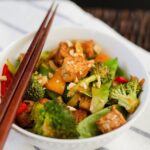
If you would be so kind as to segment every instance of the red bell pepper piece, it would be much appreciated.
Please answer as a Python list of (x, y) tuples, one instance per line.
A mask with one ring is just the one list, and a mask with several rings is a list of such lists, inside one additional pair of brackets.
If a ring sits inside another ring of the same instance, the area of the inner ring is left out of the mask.
[(1, 84), (1, 95), (2, 97), (5, 96), (7, 90), (9, 85), (10, 85), (10, 83), (12, 80), (12, 75), (8, 68), (8, 66), (9, 65), (5, 64), (2, 71), (2, 75), (5, 76), (6, 76), (7, 80), (6, 81), (2, 81)]
[(16, 114), (17, 116), (26, 111), (28, 107), (26, 103), (24, 102), (22, 102), (19, 107)]
[(120, 84), (127, 83), (128, 81), (125, 77), (121, 76), (117, 76), (119, 77), (116, 77), (114, 81)]

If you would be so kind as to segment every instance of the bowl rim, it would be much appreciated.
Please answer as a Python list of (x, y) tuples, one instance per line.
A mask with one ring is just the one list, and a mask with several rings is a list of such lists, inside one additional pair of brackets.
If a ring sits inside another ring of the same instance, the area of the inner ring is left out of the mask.
[[(27, 137), (30, 137), (35, 139), (44, 141), (48, 142), (65, 143), (78, 143), (83, 142), (85, 143), (97, 140), (100, 140), (107, 137), (117, 134), (117, 133), (122, 131), (130, 127), (133, 122), (141, 115), (148, 103), (148, 94), (147, 92), (146, 98), (146, 100), (141, 108), (142, 109), (138, 112), (137, 112), (136, 116), (135, 116), (125, 124), (117, 129), (116, 129), (112, 131), (111, 132), (96, 136), (88, 138), (80, 139), (58, 139), (49, 137), (45, 137), (34, 133), (32, 133), (24, 129), (13, 123), (12, 128), (13, 129), (17, 132)], [(101, 34), (115, 40), (125, 46), (131, 54), (137, 59), (143, 68), (144, 72), (146, 76), (145, 76), (148, 83), (149, 84), (150, 84), (150, 81), (147, 69), (146, 68), (146, 67), (139, 58), (129, 47), (125, 45), (127, 44), (120, 39), (114, 37), (108, 33), (106, 33), (89, 28), (77, 27), (56, 27), (52, 29), (53, 31), (60, 30), (65, 30), (69, 28), (69, 29), (76, 30), (84, 30), (84, 32), (92, 33), (96, 32), (96, 34)], [(18, 45), (19, 43), (24, 42), (28, 39), (34, 36), (36, 30), (25, 35), (21, 38), (13, 42), (9, 45), (1, 52), (0, 53), (1, 54), (0, 57), (1, 58), (6, 55), (9, 50), (10, 49), (14, 46)], [(150, 87), (148, 85), (148, 87), (147, 91), (150, 91)]]

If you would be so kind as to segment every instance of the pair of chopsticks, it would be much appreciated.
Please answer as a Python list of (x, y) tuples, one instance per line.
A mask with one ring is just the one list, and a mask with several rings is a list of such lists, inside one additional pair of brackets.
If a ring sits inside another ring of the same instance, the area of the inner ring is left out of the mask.
[(6, 93), (6, 96), (2, 99), (2, 103), (0, 105), (0, 150), (2, 150), (3, 146), (5, 142), (10, 129), (16, 115), (16, 112), (18, 108), (28, 84), (29, 81), (31, 77), (35, 67), (39, 59), (41, 52), (43, 48), (51, 26), (56, 13), (56, 12), (58, 5), (56, 5), (53, 3), (48, 11), (46, 16), (43, 21), (32, 42), (28, 49), (28, 50), (13, 79)]

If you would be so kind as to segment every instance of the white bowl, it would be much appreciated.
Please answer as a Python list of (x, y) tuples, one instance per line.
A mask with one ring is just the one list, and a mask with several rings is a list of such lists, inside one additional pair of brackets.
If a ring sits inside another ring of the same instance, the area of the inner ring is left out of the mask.
[[(148, 75), (144, 66), (142, 63), (136, 56), (131, 49), (128, 49), (125, 44), (110, 36), (97, 31), (80, 28), (71, 28), (65, 27), (67, 28), (61, 28), (53, 29), (50, 33), (44, 48), (44, 50), (49, 50), (56, 47), (60, 41), (68, 40), (81, 39), (85, 40), (89, 39), (93, 39), (94, 40), (103, 47), (108, 54), (113, 57), (117, 57), (119, 59), (119, 63), (121, 67), (125, 69), (128, 74), (135, 75), (139, 77), (139, 78), (143, 78), (145, 79), (145, 83), (140, 97), (141, 103), (137, 110), (128, 118), (128, 122), (126, 124), (119, 128), (109, 133), (94, 137), (85, 139), (68, 140), (64, 140), (45, 137), (31, 133), (25, 130), (14, 124), (13, 124), (12, 128), (17, 132), (19, 137), (24, 139), (31, 144), (39, 147), (43, 149), (66, 150), (92, 150), (96, 148), (100, 147), (113, 140), (116, 135), (121, 135), (121, 133), (130, 127), (143, 111), (148, 101), (149, 85), (148, 87), (150, 81), (149, 80)], [(12, 62), (16, 59), (20, 52), (25, 52), (27, 49), (35, 33), (35, 32), (32, 33), (27, 35), (21, 39), (15, 42), (6, 48), (0, 55), (0, 61), (1, 59), (0, 68), (0, 72), (1, 72), (3, 64), (4, 64), (7, 58), (9, 58)]]

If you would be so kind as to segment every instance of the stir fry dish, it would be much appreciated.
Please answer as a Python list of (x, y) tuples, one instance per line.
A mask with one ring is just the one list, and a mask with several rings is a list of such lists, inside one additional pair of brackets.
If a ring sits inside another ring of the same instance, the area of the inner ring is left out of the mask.
[[(128, 116), (135, 112), (140, 103), (139, 97), (144, 83), (144, 79), (140, 79), (133, 75), (127, 75), (119, 65), (118, 58), (112, 58), (99, 46), (92, 40), (83, 41), (76, 40), (72, 41), (68, 41), (60, 42), (58, 46), (54, 50), (48, 51), (44, 51), (41, 56), (29, 82), (23, 98), (17, 112), (15, 121), (17, 125), (33, 133), (52, 138), (67, 139), (87, 138), (96, 136), (107, 133), (120, 127), (126, 123)], [(2, 75), (0, 76), (1, 86), (1, 93), (3, 97), (20, 64), (25, 54), (22, 53), (17, 59), (15, 63), (11, 63), (8, 59), (3, 68)]]

